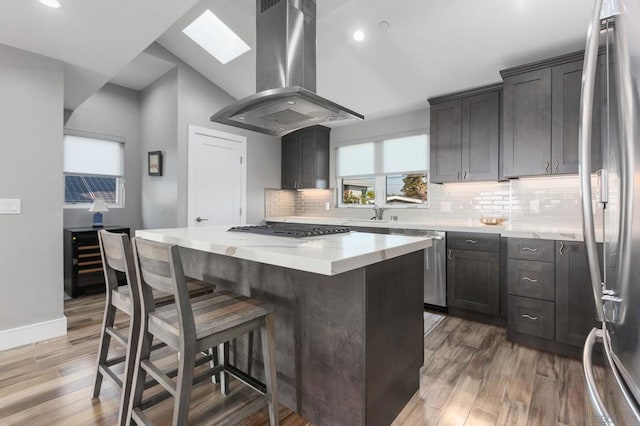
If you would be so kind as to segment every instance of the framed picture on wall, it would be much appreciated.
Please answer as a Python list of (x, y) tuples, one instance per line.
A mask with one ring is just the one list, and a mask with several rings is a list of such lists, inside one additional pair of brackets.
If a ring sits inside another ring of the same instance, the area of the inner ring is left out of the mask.
[(148, 176), (162, 176), (162, 151), (152, 151), (148, 153)]

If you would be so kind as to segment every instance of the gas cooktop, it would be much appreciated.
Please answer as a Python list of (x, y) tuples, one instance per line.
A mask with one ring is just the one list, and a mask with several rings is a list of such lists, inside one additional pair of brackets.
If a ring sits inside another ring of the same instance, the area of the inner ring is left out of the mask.
[(327, 235), (350, 232), (350, 228), (342, 226), (324, 225), (289, 224), (279, 224), (275, 225), (238, 226), (234, 226), (227, 231), (253, 233), (258, 234), (296, 238), (306, 237)]

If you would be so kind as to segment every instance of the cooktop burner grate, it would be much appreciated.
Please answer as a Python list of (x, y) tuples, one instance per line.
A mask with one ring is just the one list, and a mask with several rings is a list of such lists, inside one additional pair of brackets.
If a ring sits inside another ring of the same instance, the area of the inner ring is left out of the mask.
[(345, 226), (323, 225), (289, 224), (279, 224), (275, 225), (260, 225), (238, 226), (232, 227), (227, 231), (253, 233), (258, 234), (296, 238), (327, 235), (350, 232), (350, 228)]

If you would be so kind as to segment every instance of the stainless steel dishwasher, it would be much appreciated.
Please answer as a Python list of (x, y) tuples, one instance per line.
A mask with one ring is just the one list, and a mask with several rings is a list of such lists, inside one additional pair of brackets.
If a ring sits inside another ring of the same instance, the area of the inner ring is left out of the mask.
[(432, 306), (436, 308), (446, 308), (446, 233), (439, 231), (404, 229), (391, 229), (390, 234), (398, 235), (431, 237), (433, 245), (425, 250), (424, 292), (424, 303)]

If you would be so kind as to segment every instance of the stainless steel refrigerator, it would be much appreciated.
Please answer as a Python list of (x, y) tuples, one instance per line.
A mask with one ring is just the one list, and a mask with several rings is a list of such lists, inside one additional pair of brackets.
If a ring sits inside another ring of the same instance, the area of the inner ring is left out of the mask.
[[(636, 0), (596, 0), (593, 20), (587, 36), (582, 85), (582, 102), (580, 114), (580, 173), (583, 205), (584, 235), (598, 317), (602, 327), (593, 329), (585, 343), (583, 363), (587, 393), (598, 422), (607, 425), (640, 425), (640, 2)], [(604, 69), (605, 93), (603, 104), (596, 111), (603, 110), (603, 169), (600, 173), (598, 199), (592, 199), (591, 176), (591, 131), (594, 87), (598, 68)], [(594, 377), (592, 361), (592, 349), (601, 343), (606, 363), (604, 385), (598, 386)], [(594, 228), (594, 208), (602, 208), (600, 226)], [(595, 238), (604, 242), (603, 258), (599, 259)], [(604, 63), (598, 63), (598, 55)]]

